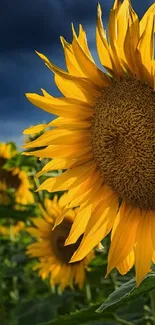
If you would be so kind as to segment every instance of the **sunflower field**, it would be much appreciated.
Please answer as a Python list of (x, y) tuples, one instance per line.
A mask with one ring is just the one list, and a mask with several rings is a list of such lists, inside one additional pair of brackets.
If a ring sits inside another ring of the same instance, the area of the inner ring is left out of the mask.
[(154, 56), (155, 4), (152, 4), (140, 20), (128, 0), (115, 0), (109, 16), (108, 37), (103, 25), (101, 7), (98, 3), (97, 12), (96, 43), (98, 53), (103, 69), (97, 67), (89, 49), (85, 32), (81, 24), (77, 34), (72, 24), (72, 42), (68, 43), (64, 38), (60, 36), (66, 64), (66, 70), (57, 67), (43, 54), (36, 52), (49, 69), (53, 72), (55, 83), (61, 94), (59, 97), (54, 97), (42, 88), (42, 94), (27, 93), (26, 97), (32, 104), (53, 115), (51, 122), (28, 127), (23, 131), (25, 138), (21, 151), (13, 142), (0, 142), (0, 324), (5, 325), (116, 325), (155, 325), (155, 150), (155, 61)]

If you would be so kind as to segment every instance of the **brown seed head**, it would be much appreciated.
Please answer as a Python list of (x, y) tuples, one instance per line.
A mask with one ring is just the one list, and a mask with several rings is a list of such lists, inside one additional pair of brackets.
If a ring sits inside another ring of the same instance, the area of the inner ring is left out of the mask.
[(147, 85), (142, 84), (138, 80), (129, 78), (118, 81), (114, 81), (110, 87), (104, 89), (102, 95), (95, 107), (95, 114), (92, 121), (92, 142), (94, 157), (101, 174), (104, 180), (113, 190), (118, 196), (130, 204), (145, 210), (151, 209), (155, 209), (155, 92)]
[(5, 182), (8, 188), (10, 187), (11, 188), (18, 189), (18, 186), (19, 188), (21, 182), (18, 176), (19, 175), (13, 175), (12, 171), (11, 170), (7, 170), (3, 168), (4, 164), (6, 163), (6, 159), (1, 157), (0, 158), (0, 180), (1, 182)]
[(80, 244), (82, 239), (82, 236), (80, 236), (76, 243), (70, 245), (64, 246), (66, 240), (69, 234), (72, 224), (72, 223), (69, 219), (65, 218), (57, 227), (56, 226), (52, 232), (51, 240), (51, 244), (53, 252), (58, 259), (63, 263), (65, 263), (67, 264), (70, 260), (74, 252), (76, 251)]

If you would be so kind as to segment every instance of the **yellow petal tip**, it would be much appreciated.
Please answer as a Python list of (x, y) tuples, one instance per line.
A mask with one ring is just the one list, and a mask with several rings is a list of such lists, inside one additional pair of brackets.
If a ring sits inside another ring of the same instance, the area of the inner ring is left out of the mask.
[(66, 246), (70, 245), (70, 240), (69, 236), (66, 240), (64, 245)]
[(64, 46), (65, 40), (63, 36), (60, 36), (60, 40), (62, 44), (63, 48)]
[(70, 260), (69, 263), (72, 263), (80, 261), (73, 256)]
[(35, 52), (37, 55), (41, 57), (42, 54), (36, 50), (35, 51)]
[(75, 31), (74, 24), (72, 22), (71, 24), (73, 36), (77, 37), (75, 36), (77, 36)]
[(97, 6), (97, 14), (100, 16), (102, 13), (102, 11), (100, 3), (98, 1)]
[(28, 99), (33, 98), (34, 94), (32, 93), (25, 93), (26, 98)]

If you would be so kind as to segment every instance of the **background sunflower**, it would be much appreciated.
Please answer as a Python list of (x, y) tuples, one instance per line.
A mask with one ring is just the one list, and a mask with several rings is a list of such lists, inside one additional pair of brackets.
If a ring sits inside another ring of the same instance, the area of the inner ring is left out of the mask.
[[(27, 228), (27, 230), (32, 236), (36, 237), (36, 242), (29, 245), (27, 249), (27, 254), (31, 257), (35, 257), (39, 258), (39, 261), (35, 267), (35, 269), (39, 269), (39, 275), (44, 279), (49, 276), (51, 285), (61, 284), (60, 285), (63, 290), (67, 286), (73, 287), (73, 283), (78, 284), (81, 289), (84, 284), (86, 267), (93, 258), (94, 256), (94, 251), (90, 252), (82, 261), (76, 263), (70, 264), (69, 263), (71, 257), (77, 248), (80, 244), (82, 238), (80, 238), (73, 245), (65, 246), (65, 241), (68, 235), (76, 215), (76, 210), (69, 209), (61, 204), (64, 200), (66, 195), (65, 195), (58, 200), (58, 196), (54, 196), (53, 200), (45, 199), (44, 202), (44, 208), (40, 206), (43, 218), (38, 218), (32, 219), (35, 226)], [(63, 221), (57, 224), (57, 219), (62, 217)]]
[[(25, 224), (22, 220), (22, 215), (20, 218), (20, 211), (26, 211), (28, 203), (32, 205), (34, 202), (34, 196), (31, 190), (33, 186), (32, 182), (31, 182), (27, 172), (21, 169), (20, 167), (16, 166), (17, 158), (19, 154), (16, 147), (13, 143), (0, 143), (0, 215), (5, 215), (4, 219), (1, 217), (0, 224), (0, 235), (5, 236), (11, 236), (12, 238), (18, 234), (22, 230), (25, 228)], [(17, 215), (17, 210), (19, 214), (19, 218)]]
[(11, 144), (1, 143), (0, 146), (0, 203), (3, 204), (7, 204), (11, 203), (11, 198), (9, 195), (9, 190), (12, 191), (15, 203), (24, 204), (31, 203), (35, 202), (34, 201), (33, 195), (30, 190), (32, 187), (30, 181), (26, 172), (17, 167), (9, 168), (5, 167), (8, 161), (12, 158), (18, 153), (15, 147)]

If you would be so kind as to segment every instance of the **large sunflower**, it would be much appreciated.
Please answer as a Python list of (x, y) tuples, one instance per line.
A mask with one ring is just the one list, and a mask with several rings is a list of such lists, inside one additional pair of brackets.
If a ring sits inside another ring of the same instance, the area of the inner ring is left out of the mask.
[[(53, 169), (69, 169), (60, 176), (46, 180), (38, 189), (50, 191), (69, 190), (67, 200), (71, 207), (80, 205), (80, 209), (73, 224), (66, 244), (74, 244), (83, 233), (83, 238), (79, 247), (72, 257), (71, 262), (78, 261), (86, 256), (91, 249), (112, 230), (111, 243), (108, 260), (108, 274), (113, 268), (117, 267), (121, 274), (125, 274), (135, 262), (137, 286), (150, 269), (155, 249), (155, 92), (154, 30), (155, 4), (151, 6), (140, 21), (129, 0), (120, 1), (116, 0), (110, 13), (108, 29), (108, 40), (102, 23), (100, 5), (98, 6), (96, 36), (97, 49), (102, 66), (107, 70), (107, 75), (96, 66), (88, 48), (85, 32), (80, 24), (78, 37), (73, 29), (73, 40), (71, 45), (61, 37), (68, 72), (63, 71), (50, 62), (44, 55), (39, 54), (50, 70), (54, 72), (56, 85), (65, 97), (55, 98), (43, 90), (43, 96), (35, 94), (27, 94), (27, 98), (35, 105), (49, 112), (61, 116), (49, 124), (55, 130), (50, 130), (35, 141), (30, 143), (25, 147), (47, 146), (44, 149), (29, 153), (42, 158), (46, 157), (54, 159), (45, 166), (40, 174)], [(25, 133), (34, 132), (46, 126), (40, 125), (25, 131)]]
[(7, 161), (15, 155), (17, 154), (17, 150), (13, 149), (11, 144), (1, 143), (0, 146), (0, 204), (2, 204), (6, 205), (10, 203), (10, 198), (8, 194), (8, 189), (11, 188), (14, 190), (15, 198), (15, 202), (18, 203), (22, 204), (33, 203), (34, 201), (33, 195), (30, 191), (31, 185), (30, 183), (26, 172), (17, 168), (4, 169), (4, 166)]
[[(90, 261), (94, 256), (93, 250), (81, 261), (73, 264), (69, 264), (70, 259), (73, 254), (79, 246), (82, 239), (82, 235), (73, 245), (64, 246), (65, 241), (69, 233), (74, 220), (76, 216), (76, 210), (64, 208), (63, 202), (64, 200), (64, 196), (58, 200), (57, 196), (55, 195), (53, 200), (45, 199), (44, 202), (44, 208), (40, 206), (43, 218), (34, 218), (32, 219), (35, 226), (26, 228), (31, 235), (36, 236), (37, 242), (33, 243), (28, 246), (27, 253), (32, 257), (38, 257), (39, 261), (35, 268), (35, 269), (39, 269), (39, 275), (44, 279), (50, 275), (50, 279), (51, 285), (60, 284), (63, 290), (67, 285), (72, 287), (73, 281), (81, 287), (83, 287), (84, 282), (85, 278), (85, 269)], [(60, 224), (56, 226), (57, 218), (61, 218), (63, 220)], [(54, 230), (53, 230), (54, 223), (55, 225)]]

